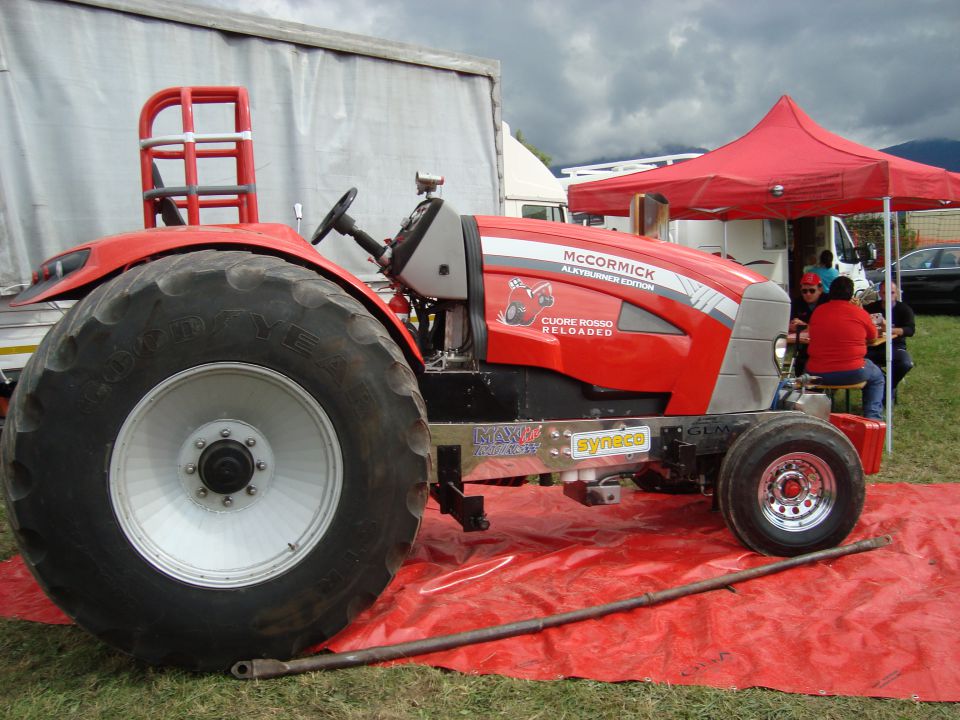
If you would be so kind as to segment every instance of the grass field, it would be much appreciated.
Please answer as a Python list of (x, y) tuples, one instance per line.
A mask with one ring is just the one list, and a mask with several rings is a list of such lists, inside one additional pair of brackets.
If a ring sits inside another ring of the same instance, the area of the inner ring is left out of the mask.
[[(465, 675), (426, 667), (366, 668), (256, 682), (240, 682), (224, 676), (198, 676), (175, 670), (148, 667), (117, 653), (76, 628), (0, 620), (0, 717), (21, 719), (72, 718), (364, 718), (389, 720), (405, 718), (668, 718), (774, 718), (778, 720), (826, 718), (960, 718), (960, 704), (800, 696), (758, 689), (736, 691), (632, 682), (610, 684), (579, 680), (532, 682), (499, 677)], [(918, 316), (917, 336), (909, 343), (917, 365), (902, 387), (895, 415), (894, 452), (871, 482), (953, 482), (960, 463), (960, 392), (960, 316)], [(16, 552), (5, 514), (0, 509), (0, 559)]]

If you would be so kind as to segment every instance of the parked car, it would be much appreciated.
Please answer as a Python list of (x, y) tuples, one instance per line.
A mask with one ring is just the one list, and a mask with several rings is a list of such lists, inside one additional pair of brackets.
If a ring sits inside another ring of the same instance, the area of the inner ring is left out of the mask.
[[(904, 300), (912, 306), (921, 307), (927, 306), (960, 305), (960, 243), (932, 245), (912, 251), (902, 256), (900, 260), (900, 284)], [(878, 284), (883, 278), (883, 268), (868, 272), (868, 279)], [(892, 266), (894, 277), (896, 277), (896, 262)]]

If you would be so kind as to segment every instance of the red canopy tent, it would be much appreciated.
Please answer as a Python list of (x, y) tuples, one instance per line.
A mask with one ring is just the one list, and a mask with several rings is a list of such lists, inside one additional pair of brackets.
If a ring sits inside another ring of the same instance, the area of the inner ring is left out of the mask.
[(893, 156), (852, 142), (817, 125), (789, 96), (783, 95), (760, 122), (744, 136), (702, 156), (662, 168), (573, 185), (569, 189), (569, 209), (599, 215), (628, 215), (631, 199), (635, 193), (660, 192), (669, 200), (671, 218), (720, 219), (787, 218), (883, 211), (883, 198), (891, 198), (891, 210), (941, 209), (960, 205), (960, 174)]
[[(602, 215), (628, 216), (632, 198), (638, 193), (660, 192), (669, 200), (671, 219), (731, 219), (793, 218), (883, 211), (885, 218), (886, 324), (892, 327), (890, 288), (890, 211), (940, 209), (960, 205), (960, 174), (889, 155), (852, 142), (819, 126), (785, 94), (750, 132), (731, 143), (693, 159), (660, 168), (569, 186), (568, 200), (571, 211)], [(887, 380), (887, 450), (892, 452), (892, 387), (889, 374)], [(891, 344), (888, 336), (886, 351), (887, 367), (891, 361)]]

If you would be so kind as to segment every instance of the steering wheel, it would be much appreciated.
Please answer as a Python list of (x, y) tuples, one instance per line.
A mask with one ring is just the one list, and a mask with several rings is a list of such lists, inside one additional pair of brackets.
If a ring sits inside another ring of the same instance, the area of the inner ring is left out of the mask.
[(314, 245), (319, 244), (334, 227), (340, 219), (346, 212), (352, 204), (358, 192), (356, 187), (351, 187), (334, 205), (317, 228), (312, 237), (310, 242)]

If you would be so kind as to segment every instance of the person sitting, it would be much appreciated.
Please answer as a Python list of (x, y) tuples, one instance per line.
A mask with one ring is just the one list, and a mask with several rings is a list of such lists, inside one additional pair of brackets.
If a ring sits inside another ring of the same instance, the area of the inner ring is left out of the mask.
[(817, 274), (820, 278), (825, 292), (829, 292), (832, 283), (839, 275), (839, 271), (833, 267), (834, 259), (833, 253), (829, 250), (823, 250), (820, 254), (818, 264), (809, 268), (805, 268), (805, 271)]
[(817, 378), (823, 385), (845, 385), (866, 382), (862, 395), (864, 416), (871, 419), (883, 419), (883, 406), (884, 376), (879, 367), (866, 357), (867, 342), (877, 338), (877, 329), (870, 316), (864, 309), (852, 302), (854, 288), (852, 279), (841, 275), (833, 281), (827, 303), (816, 308), (811, 316), (808, 331), (810, 338), (806, 371)]
[[(797, 334), (806, 329), (813, 311), (820, 305), (828, 301), (827, 295), (823, 291), (823, 287), (819, 276), (815, 273), (810, 272), (803, 275), (800, 281), (800, 297), (791, 302), (791, 317), (789, 328), (791, 335)], [(795, 347), (794, 366), (794, 372), (798, 375), (803, 373), (807, 355), (806, 346), (798, 342)]]
[[(915, 335), (915, 313), (910, 306), (898, 299), (898, 289), (895, 283), (891, 282), (890, 286), (892, 306), (891, 315), (893, 328), (890, 334), (892, 338), (892, 379), (893, 397), (896, 401), (897, 385), (914, 366), (913, 360), (906, 347), (906, 338)], [(886, 329), (885, 296), (884, 284), (880, 283), (878, 300), (865, 306), (864, 310), (873, 317), (880, 316), (878, 325), (882, 333)], [(868, 348), (867, 357), (881, 368), (886, 368), (886, 346), (882, 344)]]
[(828, 298), (825, 293), (820, 277), (815, 272), (804, 273), (800, 281), (799, 297), (791, 301), (791, 312), (790, 331), (794, 332), (798, 329), (802, 329), (807, 325), (814, 310), (819, 306), (827, 302)]

